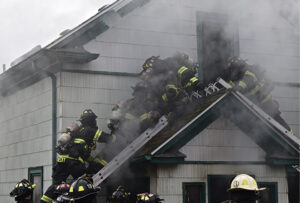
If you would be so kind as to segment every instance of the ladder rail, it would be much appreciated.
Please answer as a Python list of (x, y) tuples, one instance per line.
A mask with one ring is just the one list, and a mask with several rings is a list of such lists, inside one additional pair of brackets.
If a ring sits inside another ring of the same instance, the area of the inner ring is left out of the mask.
[(168, 122), (167, 121), (167, 117), (163, 116), (159, 119), (159, 122), (152, 128), (150, 128), (145, 131), (139, 136), (130, 144), (126, 147), (116, 156), (105, 166), (98, 172), (93, 176), (93, 181), (95, 186), (98, 186), (124, 163), (141, 148), (156, 135), (163, 129), (167, 126)]

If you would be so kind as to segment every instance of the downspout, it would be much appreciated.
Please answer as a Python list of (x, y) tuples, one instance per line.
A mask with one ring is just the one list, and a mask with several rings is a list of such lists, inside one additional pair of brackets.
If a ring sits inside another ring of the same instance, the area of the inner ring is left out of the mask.
[[(52, 84), (52, 131), (52, 166), (55, 166), (57, 157), (56, 152), (57, 131), (57, 79), (55, 75), (56, 74), (50, 73), (52, 72), (45, 71), (47, 75), (51, 78)], [(36, 66), (34, 61), (32, 61), (32, 67), (38, 69)], [(50, 65), (45, 69), (47, 69), (51, 66), (59, 64), (59, 63), (56, 62), (56, 63)]]
[(52, 84), (52, 166), (55, 166), (56, 162), (57, 155), (56, 152), (57, 131), (57, 79), (54, 73), (48, 73), (49, 77), (51, 78)]

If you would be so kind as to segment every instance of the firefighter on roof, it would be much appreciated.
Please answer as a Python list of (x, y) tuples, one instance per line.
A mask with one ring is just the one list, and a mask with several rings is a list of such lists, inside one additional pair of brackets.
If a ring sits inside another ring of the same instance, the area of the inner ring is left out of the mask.
[(291, 128), (289, 126), (280, 115), (279, 106), (278, 102), (272, 98), (271, 92), (274, 88), (274, 87), (270, 80), (265, 77), (265, 70), (255, 65), (250, 65), (246, 63), (246, 61), (238, 57), (232, 57), (228, 59), (226, 72), (225, 77), (234, 88), (234, 89), (242, 93), (260, 107), (267, 113), (274, 118), (274, 119), (288, 130), (292, 132)]
[(22, 180), (16, 184), (15, 188), (10, 192), (10, 196), (15, 198), (15, 201), (19, 203), (31, 203), (33, 198), (33, 191), (36, 186), (37, 185), (33, 184), (27, 180), (25, 179)]
[(267, 188), (258, 188), (256, 180), (250, 176), (245, 174), (240, 174), (235, 177), (232, 181), (230, 187), (227, 191), (229, 192), (230, 200), (221, 203), (255, 203), (262, 197), (261, 192), (262, 191), (266, 189)]
[[(57, 163), (53, 169), (53, 173), (52, 178), (54, 179), (54, 183), (50, 186), (42, 197), (40, 202), (51, 202), (57, 198), (57, 194), (54, 193), (56, 186), (63, 182), (70, 174), (75, 179), (84, 174), (85, 173), (92, 174), (98, 172), (107, 162), (98, 158), (91, 157), (91, 151), (95, 149), (96, 145), (96, 142), (102, 142), (106, 143), (110, 142), (114, 142), (116, 138), (115, 135), (106, 133), (99, 129), (98, 128), (96, 120), (97, 117), (93, 111), (89, 109), (83, 111), (81, 115), (79, 120), (81, 124), (78, 128), (74, 128), (73, 130), (68, 130), (64, 133), (70, 134), (70, 141), (68, 144), (67, 150), (58, 150), (58, 152), (64, 152), (63, 154), (61, 153), (58, 158)], [(86, 161), (89, 164), (87, 169), (85, 165)]]

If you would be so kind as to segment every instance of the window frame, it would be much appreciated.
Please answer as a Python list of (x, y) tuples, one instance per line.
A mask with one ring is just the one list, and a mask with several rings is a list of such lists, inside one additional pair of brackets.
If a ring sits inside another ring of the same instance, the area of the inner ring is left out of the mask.
[(41, 176), (41, 190), (40, 197), (42, 197), (43, 193), (43, 181), (44, 183), (43, 174), (43, 166), (38, 166), (40, 167), (32, 167), (28, 168), (28, 179), (32, 184), (34, 181), (34, 176)]
[(200, 186), (200, 203), (206, 203), (206, 186), (205, 182), (182, 182), (182, 189), (183, 203), (186, 203), (185, 193), (186, 189), (187, 186), (191, 185), (195, 185)]

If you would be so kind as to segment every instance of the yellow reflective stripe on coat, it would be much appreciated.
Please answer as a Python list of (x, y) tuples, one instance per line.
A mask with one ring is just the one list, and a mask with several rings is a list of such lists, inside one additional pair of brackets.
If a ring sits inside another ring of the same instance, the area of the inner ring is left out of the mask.
[(229, 83), (232, 87), (233, 86), (236, 84), (232, 81), (229, 81)]
[(239, 82), (238, 86), (243, 87), (241, 88), (246, 89), (247, 88), (247, 84), (243, 81), (239, 81)]
[(179, 73), (177, 74), (181, 76), (184, 71), (188, 70), (188, 68), (184, 66), (182, 66), (178, 71), (177, 73)]
[(49, 197), (45, 195), (43, 195), (41, 199), (42, 200), (48, 203), (52, 203), (52, 201), (54, 200)]
[(65, 159), (77, 160), (81, 162), (82, 163), (84, 163), (83, 159), (81, 157), (75, 158), (71, 157), (68, 155), (60, 155), (57, 160), (57, 162), (59, 162), (63, 163), (67, 160)]
[(148, 114), (146, 113), (143, 114), (139, 117), (140, 121), (143, 121), (147, 119), (148, 118)]
[(197, 77), (193, 77), (189, 80), (193, 83), (194, 83), (198, 81), (198, 78)]
[(166, 93), (162, 95), (162, 98), (164, 102), (167, 102), (168, 100)]
[(245, 76), (246, 75), (253, 77), (254, 82), (257, 82), (258, 80), (255, 74), (251, 72), (248, 70), (245, 72)]
[(268, 101), (272, 98), (272, 95), (270, 94), (266, 96), (261, 102), (261, 104), (262, 104)]
[(129, 120), (133, 120), (137, 118), (136, 117), (129, 113), (126, 113), (125, 116), (125, 118)]
[(176, 86), (172, 84), (167, 84), (169, 85), (165, 85), (167, 86), (165, 87), (167, 91), (171, 90), (175, 90), (176, 94), (177, 97), (179, 93), (177, 86), (176, 88)]
[(76, 138), (74, 139), (74, 143), (81, 144), (85, 144), (85, 140), (84, 139)]
[(99, 129), (98, 129), (94, 136), (93, 141), (96, 142), (98, 141), (103, 131)]
[(261, 86), (260, 85), (256, 85), (255, 88), (253, 88), (250, 92), (245, 95), (247, 96), (251, 96), (256, 94), (261, 88)]

